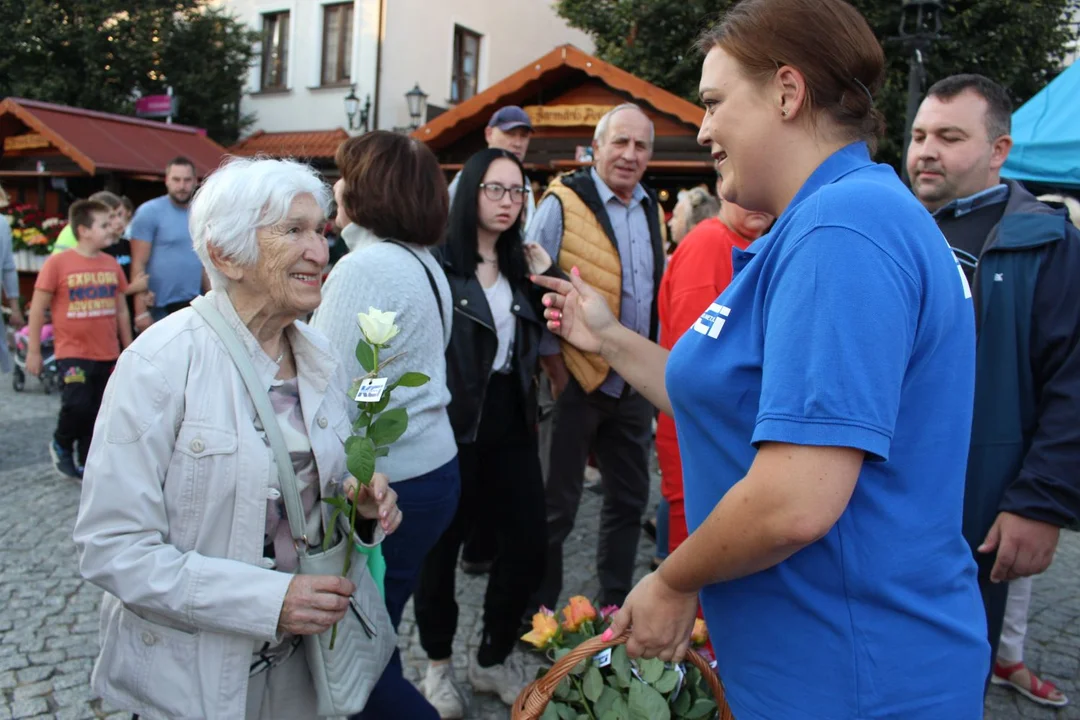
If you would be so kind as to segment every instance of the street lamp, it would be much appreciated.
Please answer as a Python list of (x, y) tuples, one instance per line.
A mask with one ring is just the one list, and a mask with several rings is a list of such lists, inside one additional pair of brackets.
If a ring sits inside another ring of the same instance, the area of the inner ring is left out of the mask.
[[(371, 105), (371, 101), (370, 94), (366, 96), (364, 105), (361, 109), (359, 98), (355, 94), (355, 85), (352, 85), (349, 94), (344, 98), (345, 110), (348, 120), (349, 130), (355, 130), (363, 128), (364, 133), (368, 131), (369, 118)], [(359, 122), (356, 122), (357, 115), (359, 115)]]
[(421, 119), (425, 114), (428, 95), (421, 90), (417, 82), (413, 89), (405, 93), (411, 121), (410, 127), (414, 130), (419, 127), (421, 123)]
[(904, 182), (910, 183), (907, 170), (907, 154), (911, 139), (912, 127), (920, 103), (926, 76), (924, 60), (933, 42), (944, 37), (941, 33), (941, 0), (902, 0), (903, 6), (898, 38), (911, 53), (909, 63), (908, 92), (904, 140), (901, 165)]

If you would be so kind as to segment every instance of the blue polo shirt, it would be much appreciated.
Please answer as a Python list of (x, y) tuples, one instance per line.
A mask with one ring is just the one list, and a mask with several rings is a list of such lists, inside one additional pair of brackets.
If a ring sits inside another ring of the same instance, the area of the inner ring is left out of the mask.
[(667, 388), (673, 405), (683, 464), (688, 525), (695, 530), (732, 486), (747, 474), (760, 442), (861, 448), (867, 454), (851, 502), (827, 536), (767, 571), (705, 588), (700, 596), (734, 715), (741, 720), (839, 720), (867, 718), (981, 720), (989, 657), (984, 611), (976, 581), (976, 566), (961, 532), (962, 501), (973, 404), (975, 331), (970, 290), (939, 229), (888, 166), (873, 164), (863, 142), (839, 150), (815, 171), (767, 235), (734, 255), (734, 281), (673, 348), (667, 367)]
[(129, 226), (130, 238), (152, 243), (146, 270), (149, 276), (149, 289), (154, 293), (156, 307), (162, 307), (172, 303), (189, 301), (201, 293), (203, 267), (194, 249), (188, 225), (189, 207), (178, 207), (165, 195), (146, 202), (139, 206)]

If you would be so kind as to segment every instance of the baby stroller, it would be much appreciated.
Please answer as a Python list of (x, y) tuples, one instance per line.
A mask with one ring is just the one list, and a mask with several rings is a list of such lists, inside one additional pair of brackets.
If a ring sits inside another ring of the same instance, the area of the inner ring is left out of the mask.
[[(53, 390), (60, 389), (60, 379), (54, 351), (53, 328), (51, 324), (46, 324), (42, 327), (41, 334), (42, 371), (39, 379), (45, 394), (50, 394)], [(26, 358), (29, 346), (29, 330), (28, 326), (14, 332), (9, 328), (9, 334), (13, 334), (13, 378), (12, 382), (14, 390), (21, 392), (25, 388), (26, 376)]]

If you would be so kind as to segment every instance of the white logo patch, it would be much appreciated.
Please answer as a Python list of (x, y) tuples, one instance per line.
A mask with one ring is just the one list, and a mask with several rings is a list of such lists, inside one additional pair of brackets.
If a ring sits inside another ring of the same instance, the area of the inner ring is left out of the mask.
[(693, 329), (697, 332), (710, 338), (714, 339), (718, 337), (722, 330), (727, 318), (731, 312), (731, 308), (714, 303), (709, 306), (709, 307), (694, 324)]
[(994, 282), (1004, 282), (1004, 274), (1002, 273), (995, 273), (994, 276)]

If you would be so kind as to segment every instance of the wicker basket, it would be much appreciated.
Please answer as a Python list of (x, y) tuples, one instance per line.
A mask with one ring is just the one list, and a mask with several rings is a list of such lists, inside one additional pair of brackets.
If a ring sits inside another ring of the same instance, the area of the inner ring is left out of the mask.
[[(554, 664), (546, 674), (524, 688), (512, 707), (512, 720), (538, 720), (546, 708), (558, 685), (573, 669), (581, 660), (591, 657), (608, 648), (623, 644), (631, 637), (627, 630), (620, 636), (604, 643), (599, 637), (591, 638), (571, 650)], [(735, 720), (726, 701), (723, 687), (720, 680), (708, 663), (696, 652), (690, 651), (686, 659), (701, 671), (702, 675), (713, 694), (719, 711), (720, 720)]]

